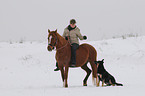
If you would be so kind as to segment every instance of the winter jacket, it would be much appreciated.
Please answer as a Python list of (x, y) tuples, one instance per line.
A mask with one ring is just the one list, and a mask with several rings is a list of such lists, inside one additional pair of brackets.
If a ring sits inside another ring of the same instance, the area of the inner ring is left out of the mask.
[(80, 29), (77, 27), (74, 29), (70, 31), (69, 32), (68, 27), (64, 29), (63, 37), (65, 38), (66, 36), (69, 37), (70, 42), (71, 44), (74, 43), (80, 44), (79, 43), (78, 37), (80, 40), (83, 40), (83, 37), (80, 32)]

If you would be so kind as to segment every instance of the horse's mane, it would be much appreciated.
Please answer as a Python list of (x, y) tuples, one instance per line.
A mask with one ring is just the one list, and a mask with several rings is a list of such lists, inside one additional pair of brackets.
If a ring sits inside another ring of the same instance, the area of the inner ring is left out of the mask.
[(57, 39), (58, 37), (58, 43), (59, 41), (61, 45), (62, 43), (62, 45), (66, 43), (65, 37), (64, 39), (59, 33), (56, 33)]

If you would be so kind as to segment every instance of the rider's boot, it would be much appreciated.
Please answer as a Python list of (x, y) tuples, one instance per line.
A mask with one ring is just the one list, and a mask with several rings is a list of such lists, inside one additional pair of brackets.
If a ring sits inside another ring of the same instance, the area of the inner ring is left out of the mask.
[(58, 64), (56, 61), (56, 69), (53, 70), (55, 71), (59, 71)]

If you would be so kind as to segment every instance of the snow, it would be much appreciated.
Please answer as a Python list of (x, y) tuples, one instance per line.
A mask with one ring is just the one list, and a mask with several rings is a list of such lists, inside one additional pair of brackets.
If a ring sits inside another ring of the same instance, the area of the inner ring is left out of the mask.
[(87, 95), (96, 96), (134, 96), (138, 96), (136, 95), (144, 96), (145, 94), (143, 90), (145, 87), (145, 82), (144, 84), (145, 78), (144, 71), (145, 65), (145, 36), (140, 37), (133, 37), (125, 39), (114, 39), (99, 41), (93, 41), (89, 42), (83, 41), (80, 43), (88, 43), (94, 46), (98, 53), (98, 60), (106, 59), (104, 65), (107, 71), (113, 75), (118, 83), (123, 83), (123, 87), (116, 86), (104, 87), (97, 87), (92, 84), (92, 79), (90, 75), (88, 82), (88, 86), (84, 87), (82, 82), (86, 74), (81, 68), (70, 68), (69, 73), (68, 82), (69, 88), (63, 88), (63, 84), (61, 79), (60, 72), (54, 72), (55, 64), (55, 51), (49, 52), (47, 50), (47, 43), (43, 42), (42, 43), (38, 42), (34, 42), (30, 43), (28, 42), (20, 43), (16, 43), (10, 44), (6, 42), (1, 42), (0, 45), (0, 96), (89, 96)]

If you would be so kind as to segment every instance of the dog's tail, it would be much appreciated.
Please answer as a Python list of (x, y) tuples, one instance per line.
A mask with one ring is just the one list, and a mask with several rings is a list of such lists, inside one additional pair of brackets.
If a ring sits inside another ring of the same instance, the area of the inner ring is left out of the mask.
[(119, 86), (123, 86), (123, 84), (119, 83), (115, 83), (115, 85)]

